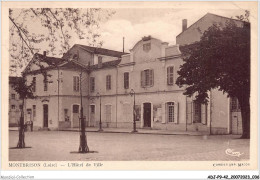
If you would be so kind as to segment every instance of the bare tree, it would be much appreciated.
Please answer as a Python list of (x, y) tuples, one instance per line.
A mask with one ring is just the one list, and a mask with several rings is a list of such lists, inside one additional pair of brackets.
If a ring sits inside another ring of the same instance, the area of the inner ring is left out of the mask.
[(56, 56), (60, 56), (68, 50), (71, 46), (72, 40), (76, 38), (82, 40), (86, 40), (86, 44), (89, 45), (101, 47), (103, 43), (100, 37), (98, 30), (101, 22), (106, 20), (114, 14), (114, 11), (107, 9), (101, 9), (93, 8), (89, 9), (69, 8), (41, 8), (19, 9), (9, 9), (9, 18), (10, 24), (9, 28), (10, 42), (10, 74), (16, 74), (24, 68), (32, 58), (33, 54), (39, 52), (42, 47), (46, 47), (46, 51), (48, 55)]

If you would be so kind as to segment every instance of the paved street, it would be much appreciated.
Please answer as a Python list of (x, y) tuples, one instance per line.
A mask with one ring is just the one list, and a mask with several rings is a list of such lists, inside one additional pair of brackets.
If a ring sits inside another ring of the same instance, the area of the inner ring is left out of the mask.
[[(155, 161), (159, 160), (182, 161), (193, 161), (228, 160), (244, 160), (249, 159), (249, 140), (239, 139), (239, 136), (230, 135), (216, 136), (209, 136), (206, 138), (203, 136), (177, 135), (140, 134), (120, 133), (108, 133), (88, 132), (87, 137), (89, 149), (92, 151), (96, 151), (96, 153), (80, 154), (71, 152), (78, 150), (79, 144), (79, 132), (52, 131), (37, 131), (33, 132), (26, 132), (25, 137), (26, 146), (29, 146), (33, 148), (19, 149), (9, 149), (9, 160), (14, 161), (53, 161), (76, 161), (80, 160), (95, 161), (139, 161), (147, 161), (151, 160)], [(15, 147), (18, 141), (18, 131), (10, 131), (9, 147)], [(232, 149), (236, 152), (244, 153), (239, 157), (231, 156), (226, 154), (225, 152), (228, 148)]]

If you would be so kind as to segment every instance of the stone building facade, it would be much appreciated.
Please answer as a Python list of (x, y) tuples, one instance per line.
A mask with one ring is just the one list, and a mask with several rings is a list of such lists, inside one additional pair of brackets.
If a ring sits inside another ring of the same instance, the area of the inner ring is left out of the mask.
[[(83, 113), (88, 127), (98, 127), (101, 116), (102, 127), (125, 128), (132, 130), (134, 113), (136, 117), (137, 128), (144, 128), (159, 129), (177, 131), (198, 131), (207, 133), (218, 134), (240, 133), (240, 120), (233, 121), (232, 110), (235, 106), (235, 101), (228, 98), (223, 93), (216, 90), (209, 91), (210, 97), (210, 101), (208, 105), (197, 104), (193, 102), (193, 97), (189, 98), (183, 95), (184, 89), (179, 87), (175, 84), (178, 75), (177, 72), (183, 62), (179, 48), (181, 46), (198, 41), (204, 31), (211, 25), (215, 23), (225, 24), (226, 18), (221, 17), (211, 14), (207, 14), (187, 29), (187, 21), (184, 19), (183, 30), (176, 38), (177, 45), (172, 45), (150, 36), (143, 38), (135, 44), (129, 53), (125, 53), (101, 48), (92, 47), (76, 44), (61, 58), (55, 58), (46, 56), (46, 54), (36, 54), (23, 73), (26, 75), (28, 83), (34, 82), (36, 99), (27, 99), (25, 104), (26, 108), (25, 118), (34, 121), (34, 126), (40, 129), (55, 129), (60, 130), (66, 128), (79, 128), (80, 125), (79, 120), (81, 105), (81, 91), (82, 95)], [(233, 130), (237, 124), (237, 131)], [(48, 75), (43, 76), (46, 71)], [(39, 68), (39, 63), (43, 69)], [(237, 110), (240, 105), (236, 105)], [(229, 106), (232, 101), (233, 105)]]

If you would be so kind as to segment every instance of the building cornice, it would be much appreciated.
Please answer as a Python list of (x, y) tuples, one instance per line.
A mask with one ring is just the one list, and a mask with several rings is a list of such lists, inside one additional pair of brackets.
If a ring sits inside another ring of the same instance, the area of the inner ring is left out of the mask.
[[(145, 92), (136, 92), (135, 95), (153, 94), (156, 94), (161, 93), (159, 94), (166, 93), (180, 93), (186, 91), (184, 90), (172, 90), (170, 91), (161, 91)], [(76, 97), (80, 98), (80, 95), (50, 95), (46, 96), (37, 96), (33, 99), (31, 100), (38, 99), (46, 98), (57, 97)], [(129, 93), (120, 93), (116, 94), (110, 94), (102, 95), (100, 96), (105, 97), (122, 96), (129, 96)], [(84, 98), (95, 98), (98, 96), (94, 95), (92, 96), (86, 95), (81, 96)]]
[(157, 58), (158, 60), (163, 61), (171, 59), (176, 59), (181, 57), (181, 54), (177, 55), (175, 55), (163, 57)]
[(119, 64), (118, 67), (132, 66), (135, 65), (135, 62), (129, 62), (131, 63)]

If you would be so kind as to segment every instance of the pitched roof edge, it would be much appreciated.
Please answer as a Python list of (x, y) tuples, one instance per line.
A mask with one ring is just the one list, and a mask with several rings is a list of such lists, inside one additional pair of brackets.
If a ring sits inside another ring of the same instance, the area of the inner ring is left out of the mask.
[(185, 30), (180, 33), (176, 36), (176, 38), (186, 31), (198, 22), (206, 16), (209, 15), (211, 15), (223, 18), (232, 20), (242, 22), (244, 21), (240, 20), (239, 20), (227, 17), (218, 15), (212, 13), (208, 13), (206, 14), (192, 24)]
[[(109, 49), (98, 47), (87, 46), (87, 45), (76, 44), (73, 46), (78, 46), (83, 49), (91, 53), (98, 54), (102, 54), (100, 53), (96, 53), (96, 50), (103, 50), (115, 53), (122, 54), (119, 56), (125, 55), (130, 53), (127, 53), (119, 51)], [(88, 47), (91, 48), (95, 49), (93, 50), (95, 51), (88, 49)], [(101, 55), (106, 55), (105, 53)], [(117, 56), (112, 56), (115, 57), (119, 57)]]

